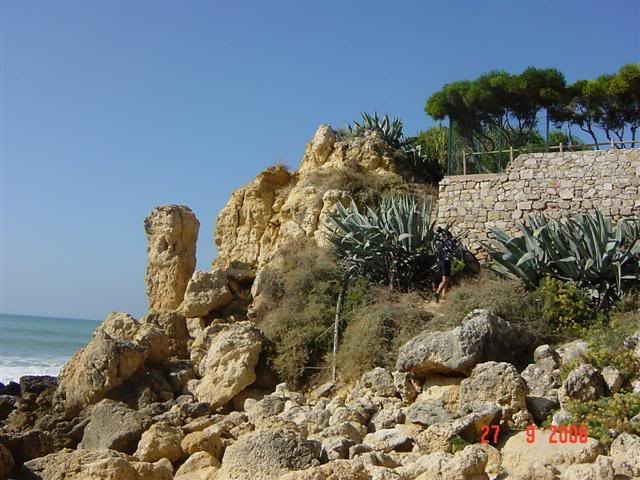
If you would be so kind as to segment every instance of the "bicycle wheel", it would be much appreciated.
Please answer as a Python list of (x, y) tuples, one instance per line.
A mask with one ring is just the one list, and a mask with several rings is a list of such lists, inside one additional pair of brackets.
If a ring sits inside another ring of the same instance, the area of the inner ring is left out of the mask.
[(480, 264), (478, 260), (473, 253), (465, 249), (462, 254), (462, 259), (464, 263), (464, 268), (465, 272), (475, 275), (479, 274), (481, 269)]

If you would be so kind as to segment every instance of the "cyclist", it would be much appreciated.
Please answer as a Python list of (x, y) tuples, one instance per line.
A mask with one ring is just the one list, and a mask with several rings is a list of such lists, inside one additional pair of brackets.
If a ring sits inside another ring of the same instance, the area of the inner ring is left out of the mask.
[(452, 236), (452, 235), (448, 230), (444, 230), (439, 226), (437, 230), (441, 236), (442, 240), (439, 245), (438, 251), (436, 253), (439, 268), (442, 273), (442, 279), (436, 291), (437, 298), (445, 299), (446, 290), (450, 282), (451, 272), (451, 262), (455, 246), (455, 241)]

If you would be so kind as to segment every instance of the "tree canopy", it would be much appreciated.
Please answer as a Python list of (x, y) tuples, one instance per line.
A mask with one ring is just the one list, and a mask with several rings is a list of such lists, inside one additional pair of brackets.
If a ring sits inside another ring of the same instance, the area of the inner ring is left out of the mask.
[(640, 127), (640, 64), (629, 64), (624, 66), (615, 74), (606, 74), (592, 80), (579, 80), (567, 86), (563, 73), (556, 69), (529, 67), (519, 74), (513, 74), (500, 70), (488, 72), (473, 80), (456, 81), (445, 85), (442, 89), (429, 97), (425, 105), (425, 112), (436, 120), (451, 119), (456, 130), (469, 146), (486, 151), (495, 150), (501, 141), (515, 148), (532, 143), (532, 136), (536, 131), (540, 112), (546, 110), (550, 120), (558, 127), (565, 123), (577, 126), (598, 143), (597, 133), (602, 131), (608, 140), (622, 141), (626, 131), (631, 133), (631, 140), (635, 140), (637, 131)]

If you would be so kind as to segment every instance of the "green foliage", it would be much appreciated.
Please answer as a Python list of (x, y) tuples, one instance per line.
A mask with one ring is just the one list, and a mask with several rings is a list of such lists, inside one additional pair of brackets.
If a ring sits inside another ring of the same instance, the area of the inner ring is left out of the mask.
[(606, 305), (623, 296), (624, 291), (638, 285), (640, 280), (640, 219), (620, 220), (614, 228), (609, 220), (599, 210), (595, 214), (585, 213), (566, 215), (557, 220), (542, 214), (528, 216), (528, 224), (518, 224), (521, 235), (513, 237), (502, 230), (495, 228), (491, 230), (495, 240), (485, 247), (493, 260), (492, 267), (496, 272), (509, 278), (521, 280), (530, 287), (536, 287), (545, 276), (574, 282), (581, 288), (593, 291), (599, 299), (600, 305)]
[[(280, 255), (269, 267), (262, 280), (265, 285), (260, 298), (262, 308), (266, 311), (259, 325), (269, 341), (270, 349), (269, 356), (275, 369), (282, 379), (293, 384), (298, 384), (310, 375), (317, 372), (316, 368), (323, 364), (324, 357), (332, 348), (335, 306), (342, 274), (334, 259), (328, 252), (309, 245), (292, 245), (283, 250)], [(347, 290), (342, 312), (348, 313), (364, 301), (368, 287), (365, 280), (354, 279)]]
[(608, 322), (601, 318), (582, 329), (574, 332), (588, 342), (588, 350), (575, 361), (563, 366), (562, 373), (564, 379), (572, 369), (582, 363), (590, 364), (600, 370), (609, 366), (614, 367), (619, 370), (625, 380), (631, 380), (640, 370), (640, 362), (635, 356), (633, 350), (624, 347), (624, 340), (638, 329), (640, 325), (640, 310), (627, 311), (617, 306), (612, 311)]
[(468, 446), (473, 444), (467, 440), (460, 435), (456, 435), (449, 439), (449, 443), (451, 448), (451, 453), (455, 454), (456, 453), (463, 450)]
[(358, 135), (365, 131), (376, 131), (381, 133), (388, 145), (395, 148), (399, 148), (404, 144), (403, 135), (403, 126), (402, 121), (398, 118), (390, 119), (387, 114), (380, 118), (375, 111), (373, 116), (365, 112), (361, 114), (362, 119), (361, 122), (354, 121), (353, 127), (349, 124), (348, 129), (353, 135)]
[(338, 351), (338, 366), (341, 379), (349, 381), (356, 380), (365, 372), (375, 367), (393, 367), (397, 358), (397, 353), (400, 346), (425, 329), (431, 317), (422, 307), (424, 300), (415, 293), (405, 294), (391, 291), (384, 287), (374, 287), (368, 294), (369, 300), (345, 316), (346, 325)]
[(336, 255), (347, 271), (369, 278), (372, 282), (405, 289), (428, 283), (433, 278), (432, 267), (435, 261), (430, 245), (434, 232), (435, 223), (431, 218), (431, 203), (426, 199), (420, 200), (410, 194), (394, 197), (385, 197), (377, 209), (366, 207), (362, 213), (353, 199), (348, 209), (337, 203), (335, 212), (327, 215), (333, 225), (329, 226), (331, 232), (328, 237)]
[(497, 150), (497, 143), (487, 132), (503, 130), (505, 144), (517, 148), (527, 143), (530, 133), (536, 129), (538, 113), (543, 109), (555, 104), (560, 100), (566, 84), (562, 73), (554, 69), (541, 69), (530, 67), (515, 75), (502, 71), (493, 71), (485, 74), (472, 81), (458, 81), (446, 85), (427, 100), (424, 111), (436, 120), (441, 120), (447, 117), (451, 119), (462, 137), (472, 146), (478, 140), (485, 151)]
[(563, 331), (574, 329), (579, 326), (584, 326), (595, 317), (595, 311), (589, 297), (575, 284), (571, 282), (566, 282), (550, 277), (546, 277), (541, 283), (539, 290), (543, 300), (542, 317), (554, 330)]
[(604, 397), (594, 401), (568, 401), (567, 410), (573, 415), (572, 424), (588, 424), (588, 435), (608, 447), (615, 438), (610, 434), (615, 431), (617, 434), (626, 432), (634, 434), (640, 434), (640, 422), (631, 422), (632, 418), (640, 413), (640, 394), (630, 393), (618, 393), (610, 397)]

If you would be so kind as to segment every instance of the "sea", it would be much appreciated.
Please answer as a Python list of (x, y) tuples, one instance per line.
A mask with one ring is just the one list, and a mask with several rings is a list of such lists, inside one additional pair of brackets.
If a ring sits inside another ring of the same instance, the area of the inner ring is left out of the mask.
[(57, 375), (64, 364), (76, 351), (85, 346), (100, 322), (90, 320), (20, 315), (0, 313), (0, 382), (18, 381), (23, 375)]

